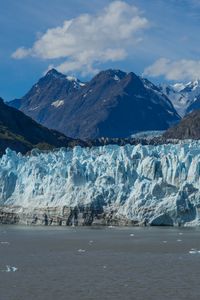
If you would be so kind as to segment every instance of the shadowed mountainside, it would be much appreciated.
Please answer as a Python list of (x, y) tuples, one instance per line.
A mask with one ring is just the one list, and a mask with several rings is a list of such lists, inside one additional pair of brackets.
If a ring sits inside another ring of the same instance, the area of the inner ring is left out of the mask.
[(132, 73), (126, 73), (119, 70), (109, 70), (103, 71), (98, 74), (90, 81), (84, 84), (77, 79), (72, 77), (66, 76), (54, 70), (51, 70), (33, 86), (31, 90), (21, 99), (17, 99), (12, 101), (8, 104), (19, 109), (43, 125), (49, 128), (55, 129), (73, 138), (90, 139), (102, 137), (117, 138), (126, 138), (137, 132), (149, 130), (164, 130), (180, 120), (179, 116), (168, 98), (161, 92), (159, 88), (146, 79), (140, 77)]
[(50, 130), (37, 123), (32, 119), (16, 109), (8, 106), (4, 103), (2, 98), (0, 98), (0, 154), (2, 155), (8, 147), (18, 152), (25, 153), (36, 147), (42, 150), (50, 150), (54, 148), (61, 147), (73, 146), (78, 144), (83, 145), (85, 144), (82, 141), (69, 138), (65, 136), (65, 135), (54, 130)]
[(197, 111), (194, 111), (182, 119), (179, 124), (169, 129), (164, 133), (163, 137), (166, 139), (193, 139), (197, 140), (200, 139), (200, 110), (195, 110)]

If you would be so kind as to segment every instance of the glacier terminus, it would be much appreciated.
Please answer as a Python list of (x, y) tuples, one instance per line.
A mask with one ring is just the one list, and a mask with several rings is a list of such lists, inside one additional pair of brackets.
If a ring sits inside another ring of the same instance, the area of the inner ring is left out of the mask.
[(200, 220), (199, 216), (200, 198), (199, 186), (200, 182), (200, 141), (184, 141), (177, 144), (170, 144), (153, 146), (149, 145), (121, 146), (113, 145), (88, 148), (77, 146), (73, 149), (63, 148), (49, 152), (41, 152), (35, 149), (28, 155), (24, 156), (8, 149), (0, 160), (0, 222), (12, 224), (65, 225), (158, 225), (185, 226), (200, 225)]

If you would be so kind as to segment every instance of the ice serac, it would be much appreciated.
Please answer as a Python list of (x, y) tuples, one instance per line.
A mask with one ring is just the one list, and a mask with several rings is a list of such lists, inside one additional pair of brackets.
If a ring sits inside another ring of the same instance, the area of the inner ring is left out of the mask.
[(33, 149), (31, 156), (24, 156), (8, 150), (0, 161), (0, 223), (13, 223), (58, 225), (89, 225), (93, 224), (116, 225), (140, 224), (161, 225), (200, 225), (199, 217), (200, 197), (199, 189), (200, 181), (200, 141), (184, 143), (153, 146), (108, 146), (88, 148), (75, 147), (74, 149), (62, 149), (53, 152), (43, 153)]

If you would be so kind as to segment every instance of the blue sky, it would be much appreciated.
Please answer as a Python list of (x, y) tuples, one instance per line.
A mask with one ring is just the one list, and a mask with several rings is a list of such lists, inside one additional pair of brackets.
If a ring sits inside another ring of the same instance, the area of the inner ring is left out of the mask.
[[(99, 70), (109, 68), (117, 68), (127, 71), (132, 71), (139, 75), (143, 73), (155, 83), (168, 80), (170, 82), (191, 80), (200, 77), (200, 57), (199, 36), (200, 14), (200, 0), (130, 0), (122, 1), (100, 0), (17, 0), (0, 0), (0, 69), (1, 73), (0, 82), (0, 96), (7, 100), (23, 96), (28, 90), (44, 73), (47, 69), (53, 66), (66, 73), (75, 75), (83, 80), (87, 80)], [(87, 17), (81, 17), (87, 13)]]

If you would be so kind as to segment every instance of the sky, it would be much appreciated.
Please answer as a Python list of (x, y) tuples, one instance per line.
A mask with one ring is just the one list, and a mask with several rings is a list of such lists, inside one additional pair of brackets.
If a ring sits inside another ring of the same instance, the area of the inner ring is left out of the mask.
[(172, 83), (177, 82), (186, 82), (200, 78), (200, 41), (199, 37), (200, 13), (200, 0), (77, 0), (0, 0), (0, 96), (8, 101), (23, 96), (39, 78), (43, 76), (49, 69), (54, 68), (63, 73), (75, 76), (84, 81), (88, 80), (101, 70), (110, 68), (119, 69), (146, 77), (155, 83), (166, 82)]

